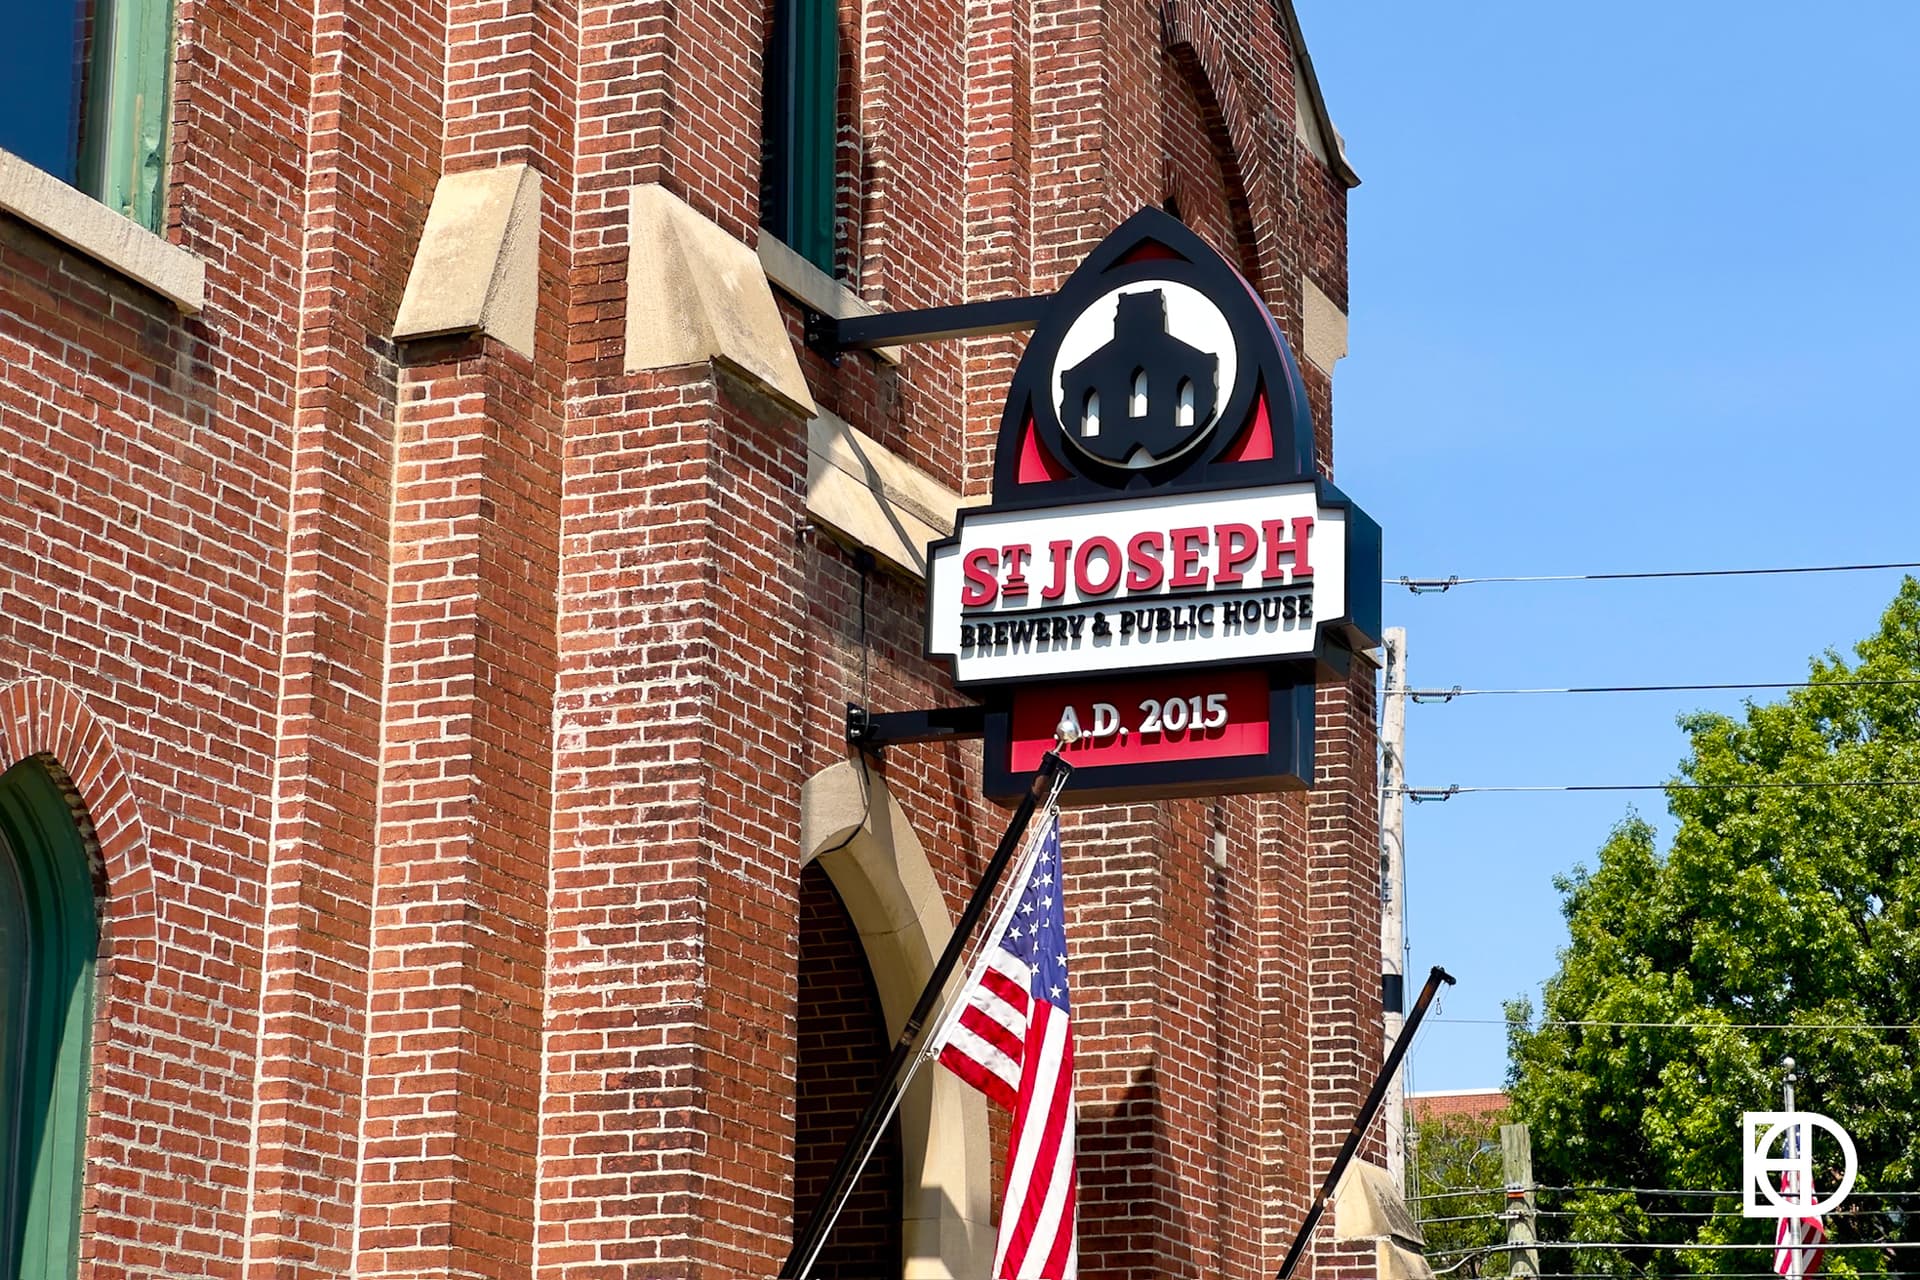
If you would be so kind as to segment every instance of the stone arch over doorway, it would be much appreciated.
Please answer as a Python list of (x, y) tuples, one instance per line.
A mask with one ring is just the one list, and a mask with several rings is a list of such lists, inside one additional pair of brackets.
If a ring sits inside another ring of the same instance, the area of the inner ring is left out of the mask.
[[(924, 852), (905, 815), (880, 776), (853, 760), (826, 768), (807, 781), (802, 790), (802, 862), (819, 861), (857, 929), (891, 1035), (897, 1035), (952, 932), (952, 920)], [(904, 1275), (910, 1280), (981, 1276), (991, 1262), (991, 1155), (986, 1099), (946, 1070), (922, 1069), (902, 1104), (900, 1118)]]

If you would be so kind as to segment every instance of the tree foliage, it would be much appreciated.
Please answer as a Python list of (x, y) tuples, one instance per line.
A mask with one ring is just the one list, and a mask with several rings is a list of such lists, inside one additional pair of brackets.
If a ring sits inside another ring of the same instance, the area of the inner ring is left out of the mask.
[[(1409, 1187), (1416, 1218), (1421, 1220), (1427, 1251), (1443, 1267), (1471, 1252), (1504, 1242), (1507, 1230), (1499, 1215), (1504, 1206), (1504, 1175), (1498, 1128), (1507, 1115), (1502, 1112), (1430, 1116), (1413, 1123), (1408, 1157)], [(1479, 1276), (1506, 1275), (1509, 1266), (1504, 1253), (1474, 1259)]]
[[(1800, 1107), (1836, 1118), (1855, 1138), (1861, 1165), (1854, 1197), (1826, 1222), (1832, 1241), (1915, 1240), (1920, 1200), (1873, 1194), (1920, 1191), (1920, 1071), (1915, 1070), (1920, 1006), (1920, 787), (1742, 785), (1864, 783), (1920, 778), (1920, 684), (1870, 683), (1920, 679), (1920, 585), (1909, 577), (1851, 666), (1833, 652), (1813, 662), (1809, 687), (1735, 717), (1703, 713), (1681, 719), (1691, 744), (1678, 781), (1710, 785), (1667, 792), (1679, 828), (1663, 853), (1649, 824), (1629, 816), (1599, 851), (1598, 866), (1557, 879), (1570, 936), (1535, 1025), (1529, 1001), (1509, 1005), (1509, 1080), (1517, 1118), (1530, 1124), (1536, 1181), (1546, 1186), (1720, 1190), (1718, 1198), (1594, 1190), (1543, 1195), (1542, 1238), (1576, 1241), (1769, 1241), (1772, 1224), (1740, 1217), (1740, 1113), (1779, 1109), (1782, 1056), (1798, 1060)], [(1766, 1251), (1646, 1251), (1545, 1251), (1544, 1271), (1653, 1275), (1763, 1273), (1772, 1260)], [(1920, 1251), (1832, 1251), (1824, 1270), (1841, 1275), (1920, 1270)], [(1827, 1166), (1815, 1183), (1830, 1190), (1839, 1172)], [(1583, 1026), (1583, 1022), (1691, 1025)]]

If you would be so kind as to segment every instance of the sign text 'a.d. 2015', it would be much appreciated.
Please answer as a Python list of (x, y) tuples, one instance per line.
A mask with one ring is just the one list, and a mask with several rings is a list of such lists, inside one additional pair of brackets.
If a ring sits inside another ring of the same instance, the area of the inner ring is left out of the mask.
[(1378, 643), (1381, 580), (1379, 526), (1315, 470), (1313, 428), (1299, 371), (1269, 312), (1241, 275), (1175, 218), (1147, 208), (1102, 242), (1051, 301), (1015, 374), (997, 443), (992, 506), (965, 510), (953, 537), (934, 545), (929, 568), (927, 650), (951, 663), (956, 684), (987, 703), (987, 793), (1002, 800), (1018, 795), (1068, 710), (1084, 732), (1067, 756), (1076, 766), (1068, 796), (1083, 803), (1303, 787), (1313, 778), (1314, 684), (1323, 675), (1344, 674), (1352, 652)]

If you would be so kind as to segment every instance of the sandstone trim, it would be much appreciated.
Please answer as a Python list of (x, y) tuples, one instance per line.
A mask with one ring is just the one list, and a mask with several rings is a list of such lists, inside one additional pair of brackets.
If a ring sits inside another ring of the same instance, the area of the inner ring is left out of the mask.
[(404, 340), (473, 332), (483, 332), (530, 359), (533, 354), (538, 285), (540, 174), (525, 163), (445, 175), (439, 178), (396, 319), (393, 337)]
[(186, 314), (195, 314), (204, 309), (206, 262), (13, 154), (0, 149), (0, 210), (28, 223), (133, 282), (164, 297)]
[(1301, 278), (1301, 306), (1303, 333), (1303, 354), (1314, 366), (1331, 376), (1336, 362), (1348, 354), (1348, 318), (1345, 312), (1309, 278), (1303, 274)]
[[(756, 252), (770, 282), (777, 288), (813, 311), (839, 319), (877, 314), (877, 310), (866, 303), (842, 283), (826, 273), (770, 233), (762, 232), (758, 239)], [(898, 365), (904, 356), (900, 346), (873, 348), (872, 355), (889, 364)]]
[(624, 370), (628, 373), (715, 361), (724, 363), (766, 393), (810, 419), (817, 411), (764, 271), (754, 252), (658, 183), (631, 187)]
[(961, 500), (958, 494), (831, 413), (823, 411), (809, 423), (806, 509), (811, 518), (857, 546), (865, 547), (896, 568), (921, 580), (926, 574), (928, 543), (952, 533)]
[[(898, 1034), (950, 937), (953, 923), (924, 851), (905, 814), (878, 773), (853, 761), (843, 761), (816, 774), (803, 785), (801, 801), (801, 862), (818, 859), (855, 924), (891, 1034)], [(992, 1256), (990, 1132), (985, 1097), (943, 1068), (923, 1067), (906, 1093), (898, 1121), (902, 1155), (904, 1276), (909, 1280), (946, 1280), (983, 1275)]]

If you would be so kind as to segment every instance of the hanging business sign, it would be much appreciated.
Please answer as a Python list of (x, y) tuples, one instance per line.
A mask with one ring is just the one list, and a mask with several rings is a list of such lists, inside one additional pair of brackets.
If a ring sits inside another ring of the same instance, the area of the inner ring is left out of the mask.
[(1316, 471), (1311, 414), (1297, 367), (1265, 304), (1229, 264), (1175, 218), (1150, 208), (1132, 217), (1096, 249), (1053, 298), (1016, 371), (997, 442), (991, 506), (964, 510), (954, 536), (933, 546), (929, 569), (927, 651), (952, 663), (955, 682), (987, 703), (987, 792), (999, 799), (1019, 794), (1065, 713), (1084, 730), (1067, 757), (1076, 767), (1070, 794), (1084, 802), (1307, 786), (1312, 778), (1313, 688), (1321, 673), (1344, 671), (1351, 651), (1378, 643), (1381, 580), (1379, 526)]

